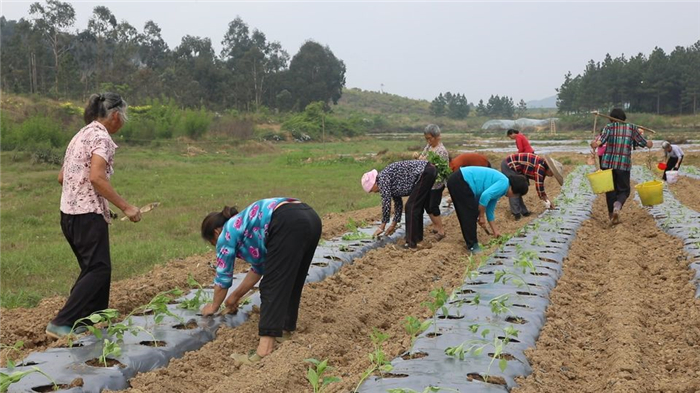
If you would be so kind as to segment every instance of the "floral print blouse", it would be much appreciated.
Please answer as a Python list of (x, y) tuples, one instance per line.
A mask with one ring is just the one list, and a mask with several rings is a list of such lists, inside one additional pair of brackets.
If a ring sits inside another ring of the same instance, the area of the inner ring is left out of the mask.
[(225, 223), (216, 245), (217, 259), (216, 276), (213, 283), (225, 289), (232, 287), (234, 261), (236, 257), (249, 263), (253, 271), (258, 274), (264, 274), (264, 264), (267, 251), (265, 244), (272, 215), (276, 207), (283, 202), (293, 202), (298, 200), (293, 198), (280, 197), (258, 200), (231, 218)]
[(107, 223), (111, 222), (109, 211), (109, 203), (105, 198), (96, 192), (90, 180), (91, 161), (94, 153), (107, 161), (106, 176), (109, 180), (113, 172), (113, 158), (117, 147), (106, 128), (99, 122), (93, 121), (82, 129), (73, 137), (66, 150), (63, 167), (63, 179), (60, 209), (63, 213), (73, 215), (92, 213), (101, 214)]

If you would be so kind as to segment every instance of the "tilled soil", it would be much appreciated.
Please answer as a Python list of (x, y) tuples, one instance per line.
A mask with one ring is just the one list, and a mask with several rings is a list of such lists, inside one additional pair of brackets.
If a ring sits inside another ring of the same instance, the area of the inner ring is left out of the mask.
[[(183, 358), (173, 360), (168, 367), (137, 376), (131, 382), (135, 392), (245, 391), (255, 392), (306, 391), (310, 389), (306, 378), (307, 358), (329, 359), (334, 374), (343, 377), (343, 383), (331, 385), (330, 391), (351, 391), (369, 364), (367, 354), (373, 349), (369, 337), (374, 327), (383, 330), (391, 336), (385, 348), (388, 358), (394, 358), (410, 347), (410, 340), (403, 327), (403, 319), (409, 315), (426, 318), (431, 314), (419, 303), (428, 300), (430, 290), (443, 286), (449, 291), (461, 283), (466, 267), (467, 255), (457, 218), (452, 215), (444, 218), (448, 237), (437, 243), (427, 226), (425, 238), (431, 249), (409, 251), (390, 246), (371, 252), (323, 282), (308, 285), (304, 292), (300, 314), (299, 328), (293, 339), (278, 346), (277, 350), (258, 364), (237, 371), (228, 355), (235, 352), (245, 352), (256, 347), (258, 315), (252, 315), (250, 321), (235, 329), (220, 327), (216, 339), (197, 351), (187, 353)], [(184, 289), (189, 272), (200, 282), (209, 282), (214, 276), (207, 263), (214, 257), (212, 253), (169, 262), (163, 266), (158, 266), (145, 275), (113, 283), (110, 306), (126, 313), (147, 302), (157, 293), (178, 286)], [(45, 326), (63, 304), (66, 298), (57, 297), (43, 300), (36, 308), (2, 310), (2, 329), (0, 341), (8, 346), (22, 339), (27, 349), (20, 354), (11, 354), (12, 359), (20, 359), (30, 352), (60, 345), (65, 343), (47, 341), (44, 332)], [(525, 200), (534, 215), (517, 221), (512, 220), (505, 197), (498, 203), (496, 224), (502, 233), (511, 233), (528, 223), (545, 209), (532, 188)], [(350, 220), (371, 222), (380, 218), (379, 206), (354, 212), (324, 216), (324, 239), (347, 232), (346, 224)], [(552, 178), (546, 181), (548, 194), (553, 198), (559, 194), (560, 187)], [(491, 239), (479, 230), (480, 241), (487, 242)], [(5, 359), (5, 353), (0, 352), (0, 358)]]
[[(201, 283), (209, 283), (213, 277), (208, 265), (214, 258), (213, 253), (170, 261), (162, 266), (156, 266), (147, 274), (116, 282), (111, 286), (110, 307), (118, 309), (124, 316), (136, 307), (150, 301), (157, 293), (177, 287), (185, 288), (188, 274), (192, 274), (195, 279)], [(48, 339), (45, 334), (46, 325), (56, 314), (66, 301), (65, 297), (59, 296), (44, 299), (35, 308), (0, 309), (0, 344), (11, 346), (18, 341), (25, 342), (21, 352), (0, 350), (0, 365), (4, 366), (7, 354), (14, 359), (21, 358), (31, 352), (66, 343), (61, 342), (55, 343)], [(357, 222), (371, 222), (380, 215), (380, 206), (347, 213), (330, 213), (323, 217), (323, 237), (329, 239), (348, 231), (346, 226), (350, 217)], [(237, 264), (236, 271), (246, 268), (246, 264)]]
[[(440, 242), (435, 242), (426, 227), (426, 238), (432, 248), (416, 251), (407, 251), (392, 245), (371, 252), (322, 282), (310, 284), (304, 290), (300, 312), (299, 330), (294, 334), (293, 339), (278, 346), (276, 350), (257, 364), (236, 369), (229, 357), (231, 353), (244, 353), (257, 347), (257, 329), (258, 315), (252, 315), (248, 322), (234, 329), (223, 327), (219, 329), (216, 339), (197, 351), (187, 353), (183, 358), (172, 360), (168, 367), (139, 375), (131, 380), (132, 392), (298, 392), (311, 391), (306, 378), (307, 358), (328, 359), (333, 369), (329, 374), (342, 377), (342, 382), (330, 385), (328, 392), (345, 392), (352, 391), (369, 365), (368, 354), (373, 348), (369, 336), (375, 327), (391, 335), (383, 349), (390, 360), (399, 355), (410, 347), (410, 340), (403, 327), (405, 317), (411, 315), (422, 318), (431, 317), (429, 311), (419, 303), (427, 300), (432, 289), (444, 287), (449, 291), (461, 284), (467, 265), (466, 250), (455, 214), (443, 218), (448, 236)], [(526, 196), (526, 202), (534, 215), (515, 222), (508, 211), (506, 200), (501, 200), (497, 209), (497, 224), (503, 233), (511, 233), (526, 224), (544, 209), (534, 192)], [(552, 198), (559, 194), (559, 185), (548, 179), (547, 188)], [(490, 239), (479, 232), (482, 242)]]
[(513, 391), (519, 393), (546, 392), (700, 392), (700, 299), (694, 299), (695, 287), (689, 281), (692, 275), (680, 240), (662, 232), (648, 213), (630, 199), (622, 211), (622, 224), (607, 228), (607, 213), (604, 197), (595, 200), (593, 218), (585, 222), (578, 232), (569, 255), (564, 262), (564, 274), (551, 294), (551, 302), (546, 314), (547, 321), (535, 348), (526, 351), (534, 372), (518, 381), (521, 386)]
[(696, 211), (700, 212), (700, 180), (684, 176), (680, 176), (676, 184), (669, 185), (669, 189), (673, 192), (678, 201), (685, 205), (687, 207)]

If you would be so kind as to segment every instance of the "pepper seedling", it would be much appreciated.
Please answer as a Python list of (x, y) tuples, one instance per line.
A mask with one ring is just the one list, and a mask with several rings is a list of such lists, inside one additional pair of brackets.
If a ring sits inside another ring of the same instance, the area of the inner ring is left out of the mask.
[(422, 305), (427, 307), (431, 311), (433, 315), (433, 319), (434, 333), (437, 334), (437, 317), (436, 312), (441, 309), (444, 315), (448, 315), (448, 311), (445, 305), (448, 298), (444, 288), (443, 287), (430, 291), (430, 295), (433, 300), (428, 302), (423, 302)]
[(15, 362), (10, 358), (10, 354), (15, 352), (20, 354), (20, 350), (24, 345), (24, 341), (21, 340), (16, 342), (11, 346), (0, 344), (0, 349), (4, 349), (7, 350), (5, 357), (6, 365), (9, 370), (15, 368)]
[(362, 375), (361, 379), (356, 387), (353, 391), (356, 393), (364, 380), (376, 371), (379, 371), (381, 376), (385, 373), (393, 371), (393, 366), (387, 358), (383, 350), (382, 345), (388, 338), (389, 336), (375, 328), (373, 328), (373, 332), (370, 336), (372, 342), (374, 346), (374, 351), (369, 354), (371, 365)]
[(411, 344), (412, 346), (418, 334), (422, 333), (424, 331), (429, 328), (433, 321), (429, 320), (426, 320), (422, 322), (417, 318), (412, 316), (407, 316), (405, 319), (404, 326), (406, 331), (409, 335), (411, 339)]
[(53, 378), (51, 377), (39, 368), (33, 365), (30, 370), (22, 371), (17, 371), (11, 374), (7, 374), (0, 372), (0, 392), (7, 392), (11, 384), (18, 382), (25, 377), (30, 374), (37, 372), (43, 375), (50, 380), (54, 387), (54, 390), (58, 390), (58, 386)]
[(326, 371), (333, 368), (327, 366), (328, 360), (326, 359), (322, 361), (312, 358), (303, 360), (306, 362), (312, 363), (307, 372), (307, 379), (312, 386), (314, 393), (322, 393), (329, 384), (341, 381), (341, 378), (334, 376), (326, 376), (324, 375)]

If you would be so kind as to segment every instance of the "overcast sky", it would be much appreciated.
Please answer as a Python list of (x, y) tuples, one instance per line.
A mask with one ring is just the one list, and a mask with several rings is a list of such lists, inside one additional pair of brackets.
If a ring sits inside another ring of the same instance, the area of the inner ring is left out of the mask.
[[(379, 91), (383, 83), (383, 91), (413, 98), (431, 99), (441, 92), (449, 91), (463, 93), (471, 103), (497, 93), (528, 101), (555, 95), (567, 70), (578, 75), (589, 60), (602, 61), (607, 52), (616, 57), (624, 53), (628, 58), (640, 52), (648, 55), (656, 45), (669, 53), (678, 45), (688, 47), (700, 39), (700, 2), (518, 2), (299, 2), (107, 1), (103, 2), (71, 1), (77, 13), (76, 29), (85, 29), (95, 5), (106, 5), (120, 21), (124, 19), (141, 31), (146, 20), (153, 20), (161, 27), (163, 36), (171, 49), (177, 46), (184, 35), (210, 37), (218, 53), (228, 24), (238, 15), (253, 29), (257, 28), (266, 34), (268, 40), (278, 41), (292, 57), (305, 40), (312, 39), (330, 47), (336, 56), (346, 62), (346, 86)], [(29, 1), (3, 1), (0, 6), (6, 19), (29, 18)]]

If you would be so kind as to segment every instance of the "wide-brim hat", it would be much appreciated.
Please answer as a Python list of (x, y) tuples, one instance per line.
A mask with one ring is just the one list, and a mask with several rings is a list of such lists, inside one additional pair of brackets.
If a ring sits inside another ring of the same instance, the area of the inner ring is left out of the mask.
[(364, 174), (363, 175), (361, 179), (361, 184), (365, 192), (369, 193), (375, 185), (378, 172), (376, 169), (374, 169)]
[(564, 181), (563, 178), (563, 165), (556, 160), (548, 156), (544, 157), (549, 169), (552, 171), (555, 178), (561, 186)]

